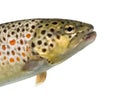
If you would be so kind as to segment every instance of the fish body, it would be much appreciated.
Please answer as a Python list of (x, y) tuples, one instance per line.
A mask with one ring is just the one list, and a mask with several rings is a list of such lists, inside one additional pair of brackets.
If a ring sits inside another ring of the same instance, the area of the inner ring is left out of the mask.
[(64, 19), (25, 19), (27, 20), (22, 20), (0, 24), (0, 86), (4, 85), (24, 79), (35, 75), (40, 74), (46, 71), (50, 68), (54, 66), (59, 64), (89, 44), (94, 41), (96, 36), (96, 32), (93, 31), (93, 26), (90, 24), (85, 23), (77, 21)]

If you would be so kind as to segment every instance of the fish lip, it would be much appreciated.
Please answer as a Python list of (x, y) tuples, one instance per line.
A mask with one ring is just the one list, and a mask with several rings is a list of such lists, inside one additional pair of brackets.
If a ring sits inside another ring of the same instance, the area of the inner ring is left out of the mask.
[(91, 31), (87, 32), (88, 33), (84, 35), (83, 39), (86, 40), (95, 39), (97, 34), (96, 33), (94, 30), (89, 30)]

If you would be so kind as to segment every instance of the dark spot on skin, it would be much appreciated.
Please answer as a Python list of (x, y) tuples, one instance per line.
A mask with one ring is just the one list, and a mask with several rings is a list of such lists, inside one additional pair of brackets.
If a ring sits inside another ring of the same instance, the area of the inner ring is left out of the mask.
[(23, 44), (23, 40), (21, 38), (20, 43), (22, 46)]
[(27, 27), (29, 27), (29, 24), (24, 25)]
[(6, 26), (2, 25), (2, 29), (3, 28)]
[(75, 37), (79, 36), (77, 35), (76, 33)]
[(46, 52), (47, 51), (44, 47), (42, 50), (42, 52)]
[(18, 38), (18, 35), (16, 35), (16, 38)]
[(48, 24), (44, 25), (46, 26), (50, 25)]
[(71, 35), (69, 35), (69, 38), (71, 38)]
[(33, 25), (30, 27), (33, 29), (35, 29), (35, 26)]
[(60, 39), (60, 36), (58, 35), (55, 37), (58, 39)]
[(34, 30), (30, 30), (31, 34), (33, 31)]
[(23, 59), (23, 62), (26, 63), (26, 61), (27, 60)]
[(19, 52), (21, 49), (19, 46), (18, 48)]
[(42, 41), (40, 40), (36, 42), (38, 43), (36, 44), (41, 45), (42, 43)]
[(55, 46), (51, 43), (50, 46), (51, 47)]
[(46, 42), (43, 44), (46, 46), (49, 44)]
[(21, 25), (21, 22), (19, 22), (18, 25)]
[(34, 34), (34, 37), (36, 37), (37, 33), (36, 35), (36, 31)]
[(55, 25), (58, 23), (56, 22), (51, 23)]
[(15, 32), (11, 32), (11, 33), (13, 36)]
[(48, 60), (47, 59), (48, 63), (52, 63)]
[(26, 30), (23, 28), (22, 31), (23, 32)]
[(5, 29), (2, 31), (5, 33), (8, 31)]
[(7, 51), (7, 55), (11, 54), (9, 53), (11, 52)]
[(31, 46), (33, 49), (35, 46), (35, 45), (32, 41)]
[(49, 30), (52, 32), (56, 31), (52, 28)]
[(63, 27), (60, 27), (60, 29), (63, 29)]
[(15, 52), (13, 50), (11, 51), (12, 55), (15, 55)]
[(48, 37), (52, 37), (52, 34), (48, 33), (47, 35)]
[(21, 31), (19, 30), (21, 29), (17, 28), (17, 32)]
[(4, 42), (6, 39), (4, 36), (3, 38)]
[(63, 20), (61, 23), (64, 24)]
[(15, 27), (14, 23), (12, 26), (13, 27)]
[(43, 23), (42, 19), (40, 22), (41, 23)]
[(10, 37), (9, 33), (7, 36)]
[(32, 22), (36, 21), (34, 20), (33, 18)]
[(10, 29), (10, 26), (7, 26), (8, 29)]
[(38, 28), (42, 28), (44, 26), (41, 25), (39, 26), (38, 27)]
[(2, 61), (2, 65), (5, 65), (4, 61), (3, 63)]
[(46, 30), (42, 30), (41, 33), (43, 36), (46, 32)]
[(80, 22), (78, 23), (82, 24), (84, 23)]

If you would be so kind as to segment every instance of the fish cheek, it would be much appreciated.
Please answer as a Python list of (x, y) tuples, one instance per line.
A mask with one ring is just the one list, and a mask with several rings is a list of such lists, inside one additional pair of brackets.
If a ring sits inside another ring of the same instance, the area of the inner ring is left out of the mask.
[(59, 57), (60, 55), (65, 53), (67, 50), (68, 45), (70, 40), (69, 40), (68, 36), (64, 35), (66, 36), (61, 36), (61, 39), (57, 40), (55, 40), (55, 46), (52, 48), (49, 47), (47, 51), (46, 49), (46, 52), (41, 52), (41, 49), (40, 49), (36, 47), (35, 50), (35, 51), (39, 53), (40, 56), (46, 59), (52, 64), (56, 63), (55, 59)]

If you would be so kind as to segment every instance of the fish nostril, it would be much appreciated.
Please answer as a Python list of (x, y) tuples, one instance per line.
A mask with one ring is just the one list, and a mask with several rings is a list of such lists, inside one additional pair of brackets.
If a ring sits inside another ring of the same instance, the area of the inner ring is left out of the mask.
[(90, 29), (94, 29), (94, 26), (93, 25), (89, 25)]
[(79, 24), (79, 27), (83, 27), (85, 26), (81, 24), (80, 26)]

